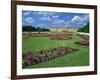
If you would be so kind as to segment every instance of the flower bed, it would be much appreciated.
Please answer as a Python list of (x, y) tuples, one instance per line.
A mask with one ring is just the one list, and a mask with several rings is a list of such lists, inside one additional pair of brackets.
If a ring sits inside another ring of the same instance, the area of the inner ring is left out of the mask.
[(50, 39), (57, 40), (67, 40), (72, 39), (72, 34), (53, 34), (50, 38)]
[(76, 51), (78, 51), (78, 49), (74, 49), (69, 47), (57, 47), (59, 48), (55, 48), (48, 50), (42, 50), (38, 52), (35, 52), (39, 54), (32, 55), (34, 54), (31, 52), (29, 52), (23, 55), (23, 68), (27, 67), (28, 66), (37, 64), (43, 62), (54, 59), (58, 57), (59, 57), (70, 54)]
[(86, 40), (85, 38), (84, 40), (80, 40), (75, 42), (76, 44), (85, 45), (89, 45), (89, 40), (88, 39)]
[(83, 39), (75, 42), (76, 44), (83, 45), (89, 45), (89, 36), (83, 35), (77, 35), (79, 36), (83, 38)]

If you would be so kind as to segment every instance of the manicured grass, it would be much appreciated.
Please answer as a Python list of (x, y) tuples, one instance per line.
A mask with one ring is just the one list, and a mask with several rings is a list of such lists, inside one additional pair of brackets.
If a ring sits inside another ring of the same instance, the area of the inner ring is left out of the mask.
[(73, 35), (72, 39), (68, 40), (54, 40), (48, 39), (50, 38), (45, 36), (41, 37), (29, 37), (25, 39), (24, 38), (22, 42), (23, 50), (22, 48), (23, 52), (23, 53), (27, 53), (29, 51), (35, 52), (36, 51), (48, 49), (56, 47), (67, 46), (73, 48), (78, 49), (80, 50), (69, 55), (67, 55), (51, 60), (37, 64), (27, 67), (30, 68), (37, 68), (52, 67), (59, 67), (74, 66), (84, 66), (89, 65), (89, 46), (84, 46), (75, 44), (75, 41), (82, 39), (81, 38), (80, 36), (74, 35)]

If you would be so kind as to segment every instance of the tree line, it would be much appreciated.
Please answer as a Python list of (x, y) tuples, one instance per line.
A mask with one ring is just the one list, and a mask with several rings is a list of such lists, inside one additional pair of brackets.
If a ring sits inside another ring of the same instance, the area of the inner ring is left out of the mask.
[(22, 31), (25, 32), (42, 32), (49, 31), (49, 29), (45, 28), (36, 27), (30, 26), (22, 26)]
[(89, 33), (89, 21), (87, 24), (78, 30), (78, 32), (82, 32)]

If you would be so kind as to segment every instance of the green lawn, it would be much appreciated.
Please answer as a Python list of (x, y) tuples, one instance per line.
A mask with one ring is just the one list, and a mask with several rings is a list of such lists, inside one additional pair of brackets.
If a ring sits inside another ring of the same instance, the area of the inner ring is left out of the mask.
[(23, 38), (22, 45), (22, 51), (23, 53), (27, 53), (29, 51), (35, 52), (36, 51), (47, 49), (54, 48), (54, 47), (67, 46), (73, 48), (79, 49), (79, 51), (72, 53), (73, 54), (63, 56), (52, 60), (37, 64), (27, 67), (30, 68), (37, 68), (52, 67), (58, 67), (73, 66), (84, 66), (89, 65), (89, 46), (84, 46), (75, 44), (75, 41), (82, 39), (80, 36), (74, 35), (73, 34), (73, 38), (69, 40), (54, 40), (48, 39), (50, 38), (45, 36), (41, 37), (33, 37)]

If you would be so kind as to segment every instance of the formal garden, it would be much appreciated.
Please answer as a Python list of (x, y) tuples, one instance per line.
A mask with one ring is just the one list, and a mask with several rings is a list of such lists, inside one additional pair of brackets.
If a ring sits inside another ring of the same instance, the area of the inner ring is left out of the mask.
[(23, 68), (39, 68), (60, 67), (77, 66), (85, 66), (89, 65), (89, 36), (85, 35), (76, 34), (72, 33), (67, 33), (69, 32), (62, 34), (55, 33), (57, 34), (38, 33), (27, 33), (23, 34), (22, 45), (22, 49), (23, 55), (22, 53), (23, 59), (22, 57), (23, 61)]
[(89, 66), (89, 28), (90, 19), (89, 18), (89, 14), (85, 13), (75, 13), (59, 12), (35, 11), (29, 11), (25, 10), (27, 11), (22, 11), (22, 67), (23, 69), (38, 68), (45, 68), (66, 67)]

